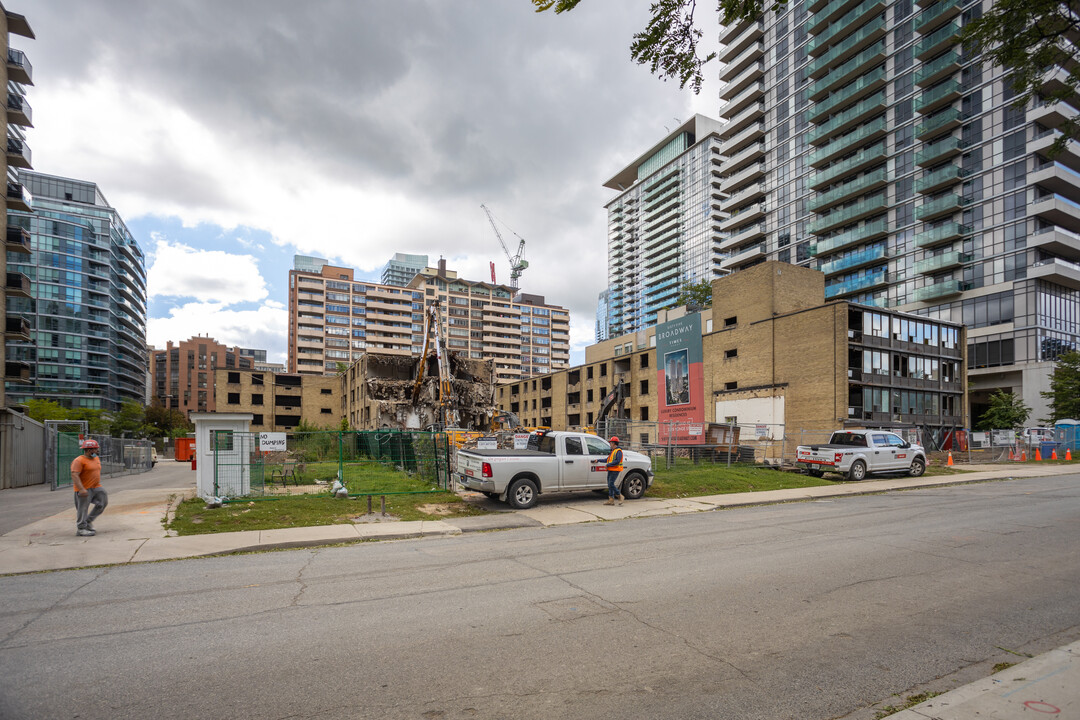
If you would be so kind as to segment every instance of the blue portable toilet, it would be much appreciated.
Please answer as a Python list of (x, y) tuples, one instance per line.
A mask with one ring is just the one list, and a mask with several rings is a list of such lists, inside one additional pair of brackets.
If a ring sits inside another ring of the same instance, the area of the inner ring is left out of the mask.
[(1080, 451), (1080, 421), (1073, 419), (1064, 419), (1055, 423), (1055, 439), (1059, 449), (1064, 450), (1066, 447), (1075, 453)]

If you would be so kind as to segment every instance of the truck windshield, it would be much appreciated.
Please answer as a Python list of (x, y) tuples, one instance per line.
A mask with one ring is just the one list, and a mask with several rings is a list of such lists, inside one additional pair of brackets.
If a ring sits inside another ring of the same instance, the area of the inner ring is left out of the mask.
[(866, 439), (864, 435), (857, 434), (846, 432), (839, 432), (833, 434), (829, 444), (859, 447), (867, 447)]

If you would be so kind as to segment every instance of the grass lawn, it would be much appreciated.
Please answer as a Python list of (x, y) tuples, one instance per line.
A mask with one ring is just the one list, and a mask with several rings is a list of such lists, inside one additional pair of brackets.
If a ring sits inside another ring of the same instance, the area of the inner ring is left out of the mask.
[(696, 465), (687, 460), (678, 459), (674, 468), (668, 469), (661, 465), (654, 470), (655, 476), (653, 485), (646, 494), (646, 497), (677, 498), (831, 485), (842, 481), (839, 475), (832, 476), (833, 480), (749, 465), (734, 465), (729, 468), (723, 463), (701, 463)]

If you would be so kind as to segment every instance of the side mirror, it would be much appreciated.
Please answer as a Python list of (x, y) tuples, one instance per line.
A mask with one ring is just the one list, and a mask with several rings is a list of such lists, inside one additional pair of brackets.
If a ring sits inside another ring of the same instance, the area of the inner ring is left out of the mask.
[(906, 441), (905, 441), (901, 447), (906, 449), (911, 447), (911, 443)]

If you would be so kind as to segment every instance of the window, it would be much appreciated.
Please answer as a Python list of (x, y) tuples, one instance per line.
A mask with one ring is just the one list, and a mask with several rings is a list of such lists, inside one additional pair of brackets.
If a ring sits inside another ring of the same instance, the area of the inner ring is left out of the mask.
[(251, 394), (251, 405), (263, 405), (263, 394)]
[(649, 421), (649, 407), (642, 407), (639, 410), (640, 421)]
[(227, 372), (227, 383), (232, 384), (236, 384), (240, 383), (240, 373), (236, 372)]
[(580, 439), (576, 437), (567, 437), (565, 440), (565, 449), (567, 455), (584, 455)]
[(736, 390), (738, 386), (737, 381), (725, 382), (725, 390)]
[(735, 358), (739, 355), (737, 349), (730, 349), (725, 351), (725, 359), (730, 359)]
[(252, 426), (263, 426), (263, 414), (253, 414), (252, 421)]
[(640, 368), (649, 368), (649, 357), (647, 353), (643, 353), (640, 357)]
[(725, 328), (733, 327), (737, 325), (737, 316), (725, 318), (724, 323)]
[(641, 380), (640, 383), (640, 395), (648, 395), (649, 389), (649, 385), (648, 380)]
[(332, 412), (333, 411), (329, 408), (321, 408), (320, 411), (321, 414), (331, 414)]
[(599, 438), (587, 437), (585, 439), (588, 455), (596, 455), (607, 456), (610, 452), (610, 447), (607, 442), (604, 441)]
[(332, 390), (328, 388), (320, 388), (320, 393), (325, 395), (332, 394)]
[(235, 405), (240, 403), (240, 393), (227, 393), (227, 403)]

